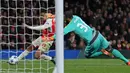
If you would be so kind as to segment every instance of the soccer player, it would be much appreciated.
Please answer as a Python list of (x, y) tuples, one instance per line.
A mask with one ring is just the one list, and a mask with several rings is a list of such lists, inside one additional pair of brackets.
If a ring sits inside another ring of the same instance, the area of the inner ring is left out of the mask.
[(34, 26), (31, 26), (24, 24), (24, 26), (30, 29), (35, 30), (42, 30), (43, 34), (42, 32), (42, 36), (40, 36), (32, 42), (32, 43), (29, 47), (28, 46), (26, 50), (23, 50), (25, 51), (21, 53), (18, 57), (18, 61), (22, 59), (24, 57), (28, 55), (29, 53), (30, 52), (36, 47), (38, 46), (38, 49), (35, 54), (35, 58), (40, 59), (50, 60), (51, 61), (55, 64), (55, 62), (53, 58), (43, 53), (49, 52), (48, 51), (49, 49), (53, 43), (53, 41), (43, 41), (43, 39), (50, 39), (50, 37), (54, 35), (55, 31), (55, 15), (53, 15), (50, 13), (46, 13), (46, 15), (45, 13), (43, 17), (45, 21), (46, 18), (46, 22), (42, 25), (33, 27)]
[[(114, 56), (122, 60), (129, 66), (130, 66), (130, 61), (123, 56), (119, 51), (113, 48), (112, 47), (110, 44), (103, 36), (100, 32), (95, 30), (95, 29), (92, 28), (88, 25), (79, 17), (75, 15), (71, 15), (73, 14), (71, 12), (67, 12), (65, 17), (68, 22), (69, 20), (69, 24), (64, 28), (64, 35), (66, 35), (68, 33), (73, 31), (74, 32), (82, 38), (84, 39), (84, 40), (87, 44), (86, 49), (85, 47), (84, 53), (87, 58), (91, 57), (95, 57), (100, 55), (103, 54), (113, 57)], [(54, 36), (54, 40), (56, 38), (55, 34)]]

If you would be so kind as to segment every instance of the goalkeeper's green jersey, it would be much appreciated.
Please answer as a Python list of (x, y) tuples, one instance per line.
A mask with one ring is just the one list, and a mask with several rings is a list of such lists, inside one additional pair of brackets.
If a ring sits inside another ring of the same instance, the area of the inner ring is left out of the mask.
[(75, 15), (74, 15), (72, 19), (68, 25), (64, 28), (64, 35), (68, 33), (73, 31), (74, 32), (82, 38), (88, 43), (92, 40), (93, 36), (93, 33), (94, 29), (89, 26), (79, 17)]
[[(96, 30), (95, 30), (89, 26), (79, 17), (74, 15), (72, 19), (68, 25), (64, 28), (64, 35), (68, 33), (73, 31), (74, 32), (82, 38), (84, 39), (87, 44), (86, 49), (85, 47), (85, 52), (88, 51), (92, 53), (93, 53), (103, 48), (106, 49), (108, 47), (109, 43), (103, 36), (99, 33), (97, 37), (94, 41), (93, 43), (89, 43), (92, 41), (92, 38), (93, 40), (96, 35)], [(54, 37), (55, 39), (55, 34)], [(92, 44), (94, 45), (91, 45)]]

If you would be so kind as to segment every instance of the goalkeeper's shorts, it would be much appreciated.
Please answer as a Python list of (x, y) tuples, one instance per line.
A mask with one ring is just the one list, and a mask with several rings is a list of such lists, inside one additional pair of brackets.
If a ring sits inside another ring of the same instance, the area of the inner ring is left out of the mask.
[(100, 32), (94, 42), (90, 45), (87, 45), (85, 49), (85, 55), (87, 56), (92, 54), (98, 51), (101, 51), (101, 49), (106, 49), (110, 44), (110, 42), (106, 40), (102, 34)]
[(33, 44), (36, 48), (38, 45), (38, 49), (43, 52), (48, 52), (48, 51), (52, 45), (53, 43), (53, 41), (43, 41), (41, 36), (39, 37), (35, 40), (32, 42), (32, 46)]

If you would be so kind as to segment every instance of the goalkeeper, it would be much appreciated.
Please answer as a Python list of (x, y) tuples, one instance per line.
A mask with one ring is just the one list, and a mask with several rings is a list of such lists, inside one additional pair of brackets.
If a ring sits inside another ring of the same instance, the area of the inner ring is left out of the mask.
[[(122, 60), (129, 66), (130, 66), (130, 61), (123, 56), (119, 51), (113, 48), (112, 47), (108, 41), (104, 38), (100, 32), (95, 30), (89, 26), (79, 17), (75, 15), (72, 16), (72, 12), (67, 12), (66, 15), (66, 20), (70, 22), (69, 23), (64, 29), (64, 35), (66, 35), (68, 33), (73, 31), (74, 32), (82, 38), (84, 39), (84, 40), (87, 44), (87, 45), (84, 51), (85, 57), (89, 58), (90, 57), (94, 57), (98, 56), (102, 54), (107, 55), (112, 57), (114, 56)], [(54, 34), (54, 40), (56, 36)]]
[[(28, 47), (26, 48), (28, 49), (24, 50), (25, 51), (21, 53), (18, 57), (18, 61), (22, 59), (24, 57), (28, 55), (29, 53), (30, 52), (36, 47), (38, 46), (38, 49), (35, 54), (35, 58), (40, 59), (50, 60), (51, 61), (55, 64), (55, 62), (52, 57), (49, 56), (43, 53), (49, 52), (48, 51), (49, 49), (53, 43), (53, 41), (43, 41), (43, 39), (49, 39), (50, 36), (53, 36), (55, 32), (55, 19), (54, 18), (55, 16), (50, 13), (46, 13), (46, 15), (45, 13), (43, 17), (45, 21), (46, 18), (46, 22), (42, 25), (40, 26), (36, 26), (34, 27), (24, 24), (24, 26), (30, 29), (37, 30), (42, 30), (43, 31), (42, 36), (40, 36), (35, 40), (31, 43), (33, 44)], [(48, 38), (46, 38), (47, 36)]]

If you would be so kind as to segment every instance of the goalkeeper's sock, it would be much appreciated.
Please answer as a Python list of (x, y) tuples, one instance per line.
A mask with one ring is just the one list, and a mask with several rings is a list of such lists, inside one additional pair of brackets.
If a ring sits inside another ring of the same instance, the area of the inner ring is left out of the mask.
[(113, 48), (112, 54), (116, 57), (122, 60), (126, 63), (128, 63), (130, 61), (124, 57), (118, 50), (114, 49)]
[(100, 52), (96, 52), (94, 53), (89, 57), (96, 57), (104, 53)]
[(23, 50), (25, 51), (21, 53), (18, 57), (18, 62), (20, 60), (29, 54), (29, 51), (27, 50)]

